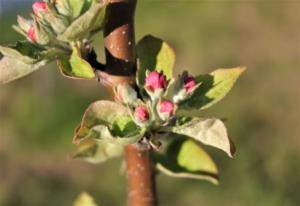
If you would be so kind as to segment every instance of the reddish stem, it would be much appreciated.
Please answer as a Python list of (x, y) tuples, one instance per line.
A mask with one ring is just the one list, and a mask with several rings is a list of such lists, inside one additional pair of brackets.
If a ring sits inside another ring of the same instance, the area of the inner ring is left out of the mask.
[[(104, 30), (106, 61), (106, 72), (99, 72), (99, 76), (103, 84), (111, 91), (118, 83), (126, 82), (131, 84), (135, 84), (136, 62), (136, 53), (134, 27), (134, 15), (136, 4), (136, 0), (106, 0), (109, 4), (107, 11), (107, 21)], [(154, 169), (152, 165), (151, 154), (150, 148), (140, 144), (138, 144), (125, 146), (125, 158), (127, 167), (128, 187), (128, 206), (156, 206), (156, 199), (154, 173)]]

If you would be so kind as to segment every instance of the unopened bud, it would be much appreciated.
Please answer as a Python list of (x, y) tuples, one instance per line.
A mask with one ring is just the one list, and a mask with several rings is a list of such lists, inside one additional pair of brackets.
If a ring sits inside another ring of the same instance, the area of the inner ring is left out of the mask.
[(134, 113), (134, 117), (136, 121), (139, 125), (147, 123), (150, 117), (149, 110), (144, 106), (139, 106), (135, 109)]
[(41, 17), (44, 14), (42, 13), (47, 13), (49, 10), (46, 2), (35, 2), (32, 6), (34, 14), (37, 16)]
[(40, 23), (35, 19), (33, 26), (34, 29), (32, 29), (34, 34), (35, 40), (35, 42), (41, 45), (45, 45), (49, 44), (50, 40), (50, 38), (48, 34)]
[(175, 114), (176, 106), (172, 101), (167, 100), (163, 100), (159, 102), (157, 106), (157, 111), (159, 115), (160, 118), (164, 121), (168, 120), (169, 119)]
[(36, 43), (36, 37), (35, 30), (34, 26), (32, 26), (28, 29), (27, 36), (28, 34), (28, 38), (31, 42)]
[(159, 98), (165, 91), (168, 85), (168, 82), (165, 75), (161, 71), (160, 73), (155, 70), (154, 70), (147, 75), (145, 79), (145, 86), (144, 86), (149, 95), (153, 98)]
[(197, 84), (197, 82), (195, 78), (191, 75), (187, 74), (189, 73), (185, 71), (181, 76), (180, 74), (175, 84), (174, 90), (175, 96), (174, 94), (173, 100), (175, 103), (179, 103), (179, 102), (183, 101), (191, 96), (194, 91), (198, 88), (200, 84)]

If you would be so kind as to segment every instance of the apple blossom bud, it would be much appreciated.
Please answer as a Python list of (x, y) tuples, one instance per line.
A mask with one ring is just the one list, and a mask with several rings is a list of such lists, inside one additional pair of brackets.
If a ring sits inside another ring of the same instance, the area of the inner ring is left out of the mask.
[(158, 73), (157, 71), (152, 71), (146, 76), (145, 81), (145, 88), (149, 95), (153, 98), (159, 98), (165, 91), (168, 85), (168, 82), (165, 75), (164, 76), (163, 72)]
[(28, 29), (27, 36), (28, 34), (28, 38), (31, 42), (36, 43), (36, 37), (35, 30), (34, 26), (32, 26)]
[(137, 124), (142, 125), (140, 124), (144, 124), (149, 120), (150, 116), (148, 109), (144, 106), (138, 106), (135, 110), (134, 112), (134, 116), (137, 123)]
[[(45, 29), (43, 25), (35, 18), (34, 21), (33, 25), (33, 29), (29, 32), (30, 34), (29, 38), (35, 43), (42, 45), (46, 45), (50, 43), (50, 37), (48, 33)], [(30, 37), (34, 37), (33, 39), (31, 38)], [(34, 38), (34, 42), (33, 40)]]
[(159, 102), (157, 106), (157, 111), (159, 115), (160, 118), (164, 121), (168, 120), (171, 117), (175, 114), (176, 106), (172, 101), (167, 100), (163, 100)]
[(116, 89), (116, 96), (119, 101), (126, 104), (132, 104), (136, 103), (137, 99), (137, 93), (129, 84), (125, 83), (121, 84), (119, 84)]
[(189, 93), (193, 92), (194, 88), (196, 87), (197, 83), (194, 77), (190, 75), (188, 75), (188, 73), (185, 73), (186, 75), (183, 76), (184, 89), (185, 89), (187, 93)]
[(174, 92), (173, 101), (176, 103), (180, 103), (180, 102), (185, 100), (190, 97), (193, 93), (199, 86), (200, 84), (197, 83), (195, 78), (191, 75), (187, 74), (189, 73), (185, 71), (181, 76), (180, 74), (177, 80), (176, 80), (174, 88)]
[(49, 11), (48, 8), (47, 3), (45, 2), (36, 2), (32, 5), (33, 11), (35, 15), (40, 17), (42, 13), (47, 13)]

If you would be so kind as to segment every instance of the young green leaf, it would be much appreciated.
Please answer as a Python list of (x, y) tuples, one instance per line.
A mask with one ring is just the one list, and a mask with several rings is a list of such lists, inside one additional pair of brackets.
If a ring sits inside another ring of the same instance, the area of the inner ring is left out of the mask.
[(188, 99), (180, 104), (180, 108), (188, 110), (191, 109), (200, 109), (202, 110), (208, 108), (213, 105), (219, 101), (229, 92), (240, 75), (245, 71), (245, 67), (236, 67), (238, 68), (226, 69), (220, 69), (216, 70), (209, 74), (205, 75), (199, 75), (197, 78), (197, 82), (201, 84), (194, 92), (191, 98)]
[(122, 155), (124, 147), (120, 145), (116, 144), (112, 144), (104, 141), (100, 142), (93, 139), (87, 139), (79, 144), (77, 147), (77, 151), (76, 152), (73, 156), (73, 158), (80, 159), (81, 159), (90, 163), (92, 163), (96, 164), (104, 162), (109, 159), (117, 157)]
[(27, 64), (23, 62), (13, 58), (7, 57), (3, 57), (0, 61), (0, 84), (8, 83), (9, 82), (22, 77), (29, 74), (34, 71), (40, 68), (46, 64), (48, 62), (45, 60), (41, 61), (35, 64)]
[(86, 2), (86, 0), (69, 0), (70, 8), (71, 6), (72, 14), (73, 18), (77, 18), (81, 13)]
[(226, 127), (222, 121), (217, 119), (203, 119), (195, 118), (190, 121), (180, 126), (174, 127), (170, 130), (174, 133), (182, 135), (188, 136), (207, 145), (215, 147), (222, 150), (227, 153), (229, 157), (233, 157), (235, 150), (234, 144), (232, 142), (228, 136)]
[(89, 63), (80, 56), (79, 50), (75, 47), (73, 47), (73, 51), (69, 61), (71, 68), (71, 72), (72, 76), (79, 78), (94, 78), (95, 76), (93, 69)]
[(173, 141), (167, 149), (165, 153), (160, 155), (156, 156), (156, 166), (158, 170), (170, 176), (175, 177), (186, 178), (190, 178), (202, 180), (206, 180), (214, 184), (218, 184), (218, 170), (214, 162), (210, 156), (197, 144), (192, 140), (187, 140), (183, 138), (173, 140)]
[(84, 192), (85, 193), (81, 193), (75, 201), (73, 205), (74, 206), (97, 206), (97, 205), (94, 200), (88, 193)]
[(137, 79), (139, 86), (143, 87), (146, 75), (146, 70), (152, 71), (155, 70), (159, 71), (163, 71), (164, 75), (166, 75), (168, 79), (171, 79), (173, 75), (173, 69), (175, 62), (175, 54), (173, 50), (167, 43), (160, 39), (150, 35), (148, 35), (141, 39), (137, 45), (137, 52), (138, 56), (139, 66), (137, 74)]
[(100, 29), (103, 25), (105, 18), (106, 4), (98, 3), (97, 3), (82, 15), (72, 22), (72, 23), (62, 34), (58, 36), (58, 40), (59, 39), (63, 41), (74, 41), (82, 39), (85, 37), (92, 31)]
[(127, 112), (127, 108), (122, 105), (114, 102), (108, 101), (99, 101), (92, 104), (86, 111), (79, 127), (75, 132), (73, 143), (77, 144), (87, 139), (93, 139), (101, 142), (105, 142), (114, 144), (123, 145), (130, 144), (138, 141), (143, 135), (145, 131), (134, 123), (132, 119)]

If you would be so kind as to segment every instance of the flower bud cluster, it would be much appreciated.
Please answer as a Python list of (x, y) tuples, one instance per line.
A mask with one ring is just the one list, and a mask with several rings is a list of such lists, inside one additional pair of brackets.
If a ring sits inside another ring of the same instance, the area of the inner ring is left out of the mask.
[[(63, 33), (71, 23), (74, 19), (73, 10), (70, 4), (70, 0), (46, 0), (42, 1), (38, 1), (33, 3), (32, 8), (33, 14), (31, 15), (33, 19), (26, 19), (18, 15), (18, 26), (16, 27), (17, 31), (27, 37), (27, 39), (33, 43), (41, 45), (50, 45), (55, 42), (58, 43), (57, 36)], [(87, 6), (89, 1), (90, 0), (85, 0)]]
[(166, 98), (170, 82), (161, 70), (161, 73), (155, 70), (151, 72), (147, 71), (143, 86), (145, 90), (150, 98), (146, 98), (142, 100), (138, 98), (137, 91), (127, 84), (120, 84), (116, 87), (115, 92), (116, 99), (129, 107), (131, 111), (133, 117), (137, 124), (143, 126), (160, 125), (164, 125), (171, 121), (175, 115), (178, 105), (183, 101), (190, 97), (199, 85), (194, 77), (185, 72), (178, 77), (175, 82), (174, 91), (171, 100)]

